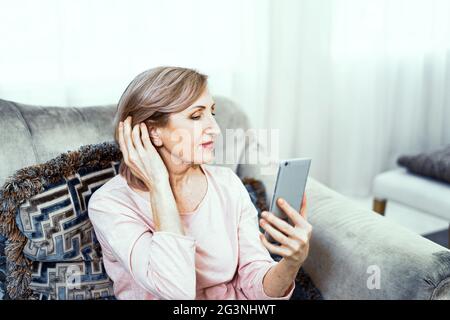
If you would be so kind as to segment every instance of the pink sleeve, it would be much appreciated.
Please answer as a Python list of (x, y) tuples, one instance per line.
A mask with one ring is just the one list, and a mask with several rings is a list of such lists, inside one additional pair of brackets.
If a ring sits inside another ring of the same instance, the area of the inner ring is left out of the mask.
[(247, 298), (251, 300), (289, 300), (295, 288), (295, 281), (293, 281), (291, 286), (286, 295), (282, 297), (270, 297), (264, 292), (263, 283), (263, 278), (271, 267), (275, 266), (278, 262), (274, 261), (270, 255), (269, 251), (264, 246), (259, 238), (259, 224), (257, 211), (251, 200), (246, 188), (242, 184), (241, 193), (242, 209), (239, 224), (238, 237), (239, 235), (239, 253), (238, 284)]
[(116, 199), (103, 196), (97, 198), (94, 194), (89, 202), (89, 217), (94, 227), (95, 233), (102, 247), (113, 255), (126, 269), (137, 283), (152, 294), (160, 299), (167, 299), (194, 300), (196, 293), (195, 254), (195, 241), (193, 237), (180, 235), (175, 233), (163, 231), (152, 232), (148, 225), (138, 219), (136, 213), (127, 205), (123, 204)]

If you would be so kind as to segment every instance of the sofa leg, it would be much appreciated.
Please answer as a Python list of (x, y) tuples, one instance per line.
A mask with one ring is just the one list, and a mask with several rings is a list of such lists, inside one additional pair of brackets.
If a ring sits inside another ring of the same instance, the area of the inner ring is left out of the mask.
[(376, 199), (376, 197), (373, 201), (373, 211), (374, 211), (384, 216), (385, 214), (386, 204), (387, 200), (383, 199)]

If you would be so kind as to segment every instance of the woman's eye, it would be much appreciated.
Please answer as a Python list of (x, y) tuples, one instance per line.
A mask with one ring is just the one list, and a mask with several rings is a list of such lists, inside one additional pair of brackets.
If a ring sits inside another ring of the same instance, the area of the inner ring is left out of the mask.
[[(201, 117), (201, 115), (197, 115), (199, 116), (192, 116), (191, 119), (194, 120), (199, 120)], [(216, 114), (212, 112), (213, 113), (211, 113), (214, 117)]]

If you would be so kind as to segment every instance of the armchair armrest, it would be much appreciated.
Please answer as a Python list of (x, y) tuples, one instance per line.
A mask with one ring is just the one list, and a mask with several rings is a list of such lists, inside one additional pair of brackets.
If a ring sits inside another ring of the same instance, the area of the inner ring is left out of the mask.
[(434, 243), (392, 222), (370, 210), (363, 209), (350, 200), (310, 178), (307, 184), (308, 208), (308, 219), (313, 226), (309, 257), (305, 260), (304, 268), (326, 299), (450, 299), (450, 250)]

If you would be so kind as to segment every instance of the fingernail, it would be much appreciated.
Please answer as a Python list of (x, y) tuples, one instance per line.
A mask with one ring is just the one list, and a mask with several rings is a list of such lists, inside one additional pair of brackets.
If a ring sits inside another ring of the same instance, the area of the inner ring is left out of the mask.
[(281, 198), (279, 198), (278, 202), (279, 200), (279, 204), (284, 204), (284, 200)]
[(262, 212), (261, 215), (263, 217), (267, 217), (267, 212)]

